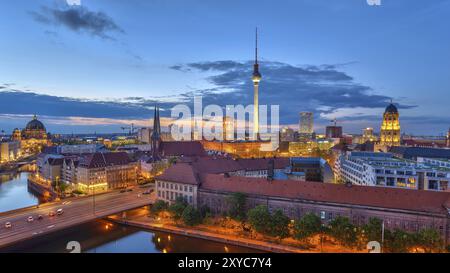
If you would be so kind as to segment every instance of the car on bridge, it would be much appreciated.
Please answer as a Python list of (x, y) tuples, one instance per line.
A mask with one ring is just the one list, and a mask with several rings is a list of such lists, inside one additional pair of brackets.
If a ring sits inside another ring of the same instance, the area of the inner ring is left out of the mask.
[(27, 223), (28, 221), (29, 223), (34, 221), (34, 220), (33, 216), (29, 216), (27, 219)]
[(10, 229), (8, 228), (12, 228), (12, 226), (11, 222), (6, 222), (5, 224), (5, 228)]

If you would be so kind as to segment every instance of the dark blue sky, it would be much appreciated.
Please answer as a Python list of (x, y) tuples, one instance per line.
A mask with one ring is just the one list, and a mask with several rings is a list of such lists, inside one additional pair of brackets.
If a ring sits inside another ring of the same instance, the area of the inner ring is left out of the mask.
[(296, 126), (299, 111), (314, 111), (316, 119), (316, 130), (321, 132), (330, 119), (337, 118), (347, 132), (357, 133), (367, 126), (379, 128), (384, 107), (392, 99), (399, 105), (403, 132), (419, 134), (443, 134), (450, 125), (450, 78), (447, 71), (450, 64), (449, 1), (383, 0), (381, 6), (368, 6), (365, 0), (332, 1), (318, 0), (245, 1), (187, 0), (81, 0), (81, 6), (68, 6), (65, 0), (32, 1), (24, 0), (2, 1), (2, 15), (0, 21), (0, 128), (9, 131), (16, 127), (23, 127), (33, 113), (40, 115), (51, 132), (96, 132), (118, 131), (120, 126), (134, 122), (140, 125), (150, 125), (151, 107), (156, 100), (167, 109), (179, 101), (188, 101), (193, 93), (202, 93), (206, 103), (227, 104), (252, 104), (251, 61), (253, 54), (255, 25), (260, 28), (260, 55), (262, 62), (261, 104), (280, 104), (281, 123)]

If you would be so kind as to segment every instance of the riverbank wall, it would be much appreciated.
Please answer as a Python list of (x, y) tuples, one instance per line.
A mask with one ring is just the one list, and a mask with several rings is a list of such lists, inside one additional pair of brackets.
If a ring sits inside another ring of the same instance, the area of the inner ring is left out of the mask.
[(154, 223), (147, 221), (131, 220), (125, 219), (115, 216), (106, 217), (106, 219), (118, 224), (127, 225), (144, 229), (169, 233), (202, 239), (227, 244), (243, 247), (255, 249), (267, 252), (282, 253), (305, 253), (310, 251), (302, 250), (294, 247), (249, 239), (203, 231), (193, 229), (183, 228)]
[(49, 186), (44, 185), (36, 182), (29, 178), (28, 181), (28, 188), (32, 191), (41, 196), (47, 200), (51, 201), (56, 199), (57, 197), (58, 199), (58, 194)]

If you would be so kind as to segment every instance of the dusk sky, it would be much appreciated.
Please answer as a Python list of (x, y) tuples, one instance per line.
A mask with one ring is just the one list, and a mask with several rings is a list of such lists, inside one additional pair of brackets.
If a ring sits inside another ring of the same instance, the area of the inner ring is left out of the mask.
[(69, 6), (65, 0), (0, 0), (0, 129), (10, 133), (15, 127), (23, 128), (33, 114), (37, 114), (51, 133), (120, 132), (120, 127), (133, 122), (139, 126), (150, 126), (155, 102), (163, 109), (161, 116), (169, 116), (171, 106), (180, 103), (190, 103), (194, 94), (202, 94), (204, 104), (251, 104), (253, 96), (251, 77), (254, 52), (255, 26), (259, 28), (259, 53), (261, 60), (260, 104), (280, 104), (280, 123), (298, 129), (299, 111), (312, 111), (315, 115), (315, 128), (320, 134), (334, 117), (347, 133), (360, 133), (363, 128), (370, 126), (378, 133), (383, 111), (392, 99), (399, 109), (402, 133), (443, 135), (450, 126), (450, 31), (450, 0), (381, 0), (381, 6), (369, 6), (365, 0), (282, 0), (278, 1), (252, 0), (81, 0), (81, 6)]

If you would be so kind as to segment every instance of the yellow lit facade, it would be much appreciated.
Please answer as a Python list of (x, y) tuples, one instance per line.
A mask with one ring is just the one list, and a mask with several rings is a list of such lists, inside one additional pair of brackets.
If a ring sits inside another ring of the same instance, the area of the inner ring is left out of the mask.
[(401, 136), (400, 131), (399, 114), (397, 108), (391, 103), (386, 109), (383, 116), (383, 120), (380, 132), (380, 144), (387, 146), (400, 146)]
[(20, 142), (21, 148), (24, 151), (30, 154), (36, 153), (40, 152), (43, 146), (51, 146), (51, 141), (48, 137), (45, 127), (42, 122), (38, 120), (36, 114), (31, 121), (27, 124), (25, 129), (21, 130), (17, 129), (17, 128), (13, 130), (12, 136), (12, 140)]

